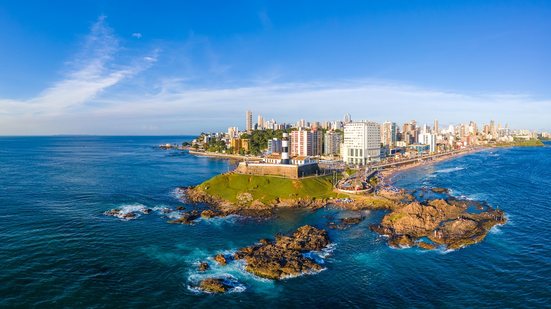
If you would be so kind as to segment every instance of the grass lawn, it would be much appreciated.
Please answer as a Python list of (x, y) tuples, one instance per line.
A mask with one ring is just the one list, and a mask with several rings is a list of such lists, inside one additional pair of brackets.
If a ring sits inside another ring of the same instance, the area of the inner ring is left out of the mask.
[(256, 176), (230, 173), (216, 176), (198, 186), (209, 194), (234, 203), (237, 202), (237, 196), (242, 193), (248, 192), (253, 196), (254, 200), (258, 200), (264, 203), (268, 203), (272, 202), (277, 198), (281, 199), (304, 198), (325, 198), (336, 197), (337, 193), (333, 192), (331, 180), (331, 176), (306, 178), (295, 180), (291, 179), (267, 176)]

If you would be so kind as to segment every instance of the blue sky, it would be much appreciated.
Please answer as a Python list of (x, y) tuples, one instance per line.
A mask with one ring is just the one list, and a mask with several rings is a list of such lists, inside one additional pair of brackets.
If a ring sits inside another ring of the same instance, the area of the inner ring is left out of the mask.
[(244, 127), (244, 110), (249, 109), (280, 121), (341, 119), (347, 111), (356, 119), (431, 122), (437, 117), (443, 125), (469, 121), (487, 122), (491, 119), (519, 128), (551, 130), (551, 1), (541, 1), (185, 1), (0, 1), (0, 135), (51, 134), (187, 134), (213, 130), (224, 130), (228, 126)]

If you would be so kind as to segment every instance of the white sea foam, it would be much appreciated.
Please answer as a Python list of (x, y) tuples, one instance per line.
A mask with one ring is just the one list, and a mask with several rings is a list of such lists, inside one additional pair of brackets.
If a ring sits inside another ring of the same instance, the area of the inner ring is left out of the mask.
[[(104, 214), (116, 217), (120, 219), (125, 221), (137, 219), (139, 217), (143, 214), (149, 214), (149, 209), (145, 205), (138, 203), (128, 204), (122, 205), (112, 210), (104, 212)], [(132, 214), (135, 216), (129, 217), (128, 215)], [(111, 211), (115, 210), (115, 212)]]
[(435, 173), (449, 173), (457, 171), (463, 170), (466, 168), (462, 167), (452, 167), (454, 168), (449, 168), (437, 170), (436, 169)]
[(201, 218), (197, 220), (200, 221), (217, 226), (222, 225), (228, 223), (232, 224), (237, 222), (238, 220), (243, 218), (242, 216), (234, 214), (231, 214), (231, 215), (208, 218), (205, 218), (201, 217)]

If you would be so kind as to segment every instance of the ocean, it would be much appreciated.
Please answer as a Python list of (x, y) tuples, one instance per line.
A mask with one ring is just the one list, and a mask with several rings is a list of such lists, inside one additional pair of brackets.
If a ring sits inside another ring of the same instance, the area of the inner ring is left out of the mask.
[[(225, 267), (214, 265), (204, 274), (197, 271), (197, 264), (221, 252), (230, 252), (281, 232), (287, 233), (306, 223), (325, 228), (328, 222), (346, 214), (330, 208), (317, 211), (291, 210), (278, 212), (276, 218), (266, 220), (250, 219), (234, 216), (199, 221), (192, 225), (167, 225), (168, 218), (158, 210), (129, 221), (103, 215), (104, 211), (114, 208), (154, 208), (186, 206), (179, 199), (175, 189), (180, 186), (195, 185), (219, 173), (229, 171), (235, 162), (194, 156), (176, 150), (160, 150), (156, 145), (191, 140), (190, 136), (142, 137), (61, 136), (57, 137), (0, 137), (0, 307), (87, 307), (91, 308), (132, 307), (164, 308), (171, 307), (341, 307), (548, 307), (551, 297), (551, 144), (538, 148), (508, 148), (485, 150), (446, 161), (409, 170), (395, 176), (396, 185), (411, 190), (422, 187), (448, 187), (454, 196), (484, 201), (505, 211), (509, 220), (507, 224), (493, 229), (483, 242), (455, 251), (388, 248), (385, 239), (367, 228), (382, 219), (383, 211), (365, 211), (366, 220), (344, 231), (328, 230), (334, 246), (317, 257), (326, 269), (318, 273), (279, 281), (260, 279), (245, 272), (242, 264), (234, 262)], [(239, 282), (230, 294), (216, 295), (198, 293), (193, 286), (201, 276), (229, 276)]]

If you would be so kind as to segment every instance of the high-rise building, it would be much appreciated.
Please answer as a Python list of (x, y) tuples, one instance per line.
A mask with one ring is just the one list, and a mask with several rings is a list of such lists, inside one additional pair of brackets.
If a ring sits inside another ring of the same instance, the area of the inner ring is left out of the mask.
[(418, 137), (419, 141), (419, 144), (428, 145), (429, 145), (430, 152), (435, 152), (436, 150), (436, 135), (429, 132), (427, 130), (423, 130), (422, 133), (420, 133)]
[(434, 126), (433, 128), (434, 132), (432, 133), (436, 134), (439, 134), (439, 124), (438, 120), (434, 120)]
[(257, 120), (257, 130), (261, 130), (264, 129), (264, 122), (263, 118), (261, 114), (259, 114)]
[(250, 111), (246, 111), (246, 131), (250, 133), (251, 132), (252, 132), (253, 125), (252, 118), (252, 112)]
[(414, 121), (410, 121), (412, 122), (404, 123), (402, 132), (403, 140), (404, 141), (406, 145), (414, 144), (416, 142), (417, 138), (417, 133), (416, 122)]
[(384, 146), (388, 146), (393, 149), (396, 145), (397, 139), (397, 127), (396, 123), (387, 121), (381, 125), (381, 142)]
[(351, 164), (364, 164), (375, 161), (380, 161), (380, 155), (381, 149), (380, 145), (381, 135), (381, 128), (379, 123), (364, 121), (362, 122), (351, 122), (344, 125), (344, 141), (342, 145), (341, 153), (344, 162)]
[(291, 156), (314, 156), (321, 155), (322, 149), (322, 131), (312, 130), (311, 131), (300, 128), (299, 129), (291, 132), (290, 135), (290, 152)]
[(327, 132), (324, 137), (323, 154), (326, 155), (338, 155), (340, 151), (340, 146), (342, 141), (342, 137), (340, 133), (332, 131), (331, 132)]

